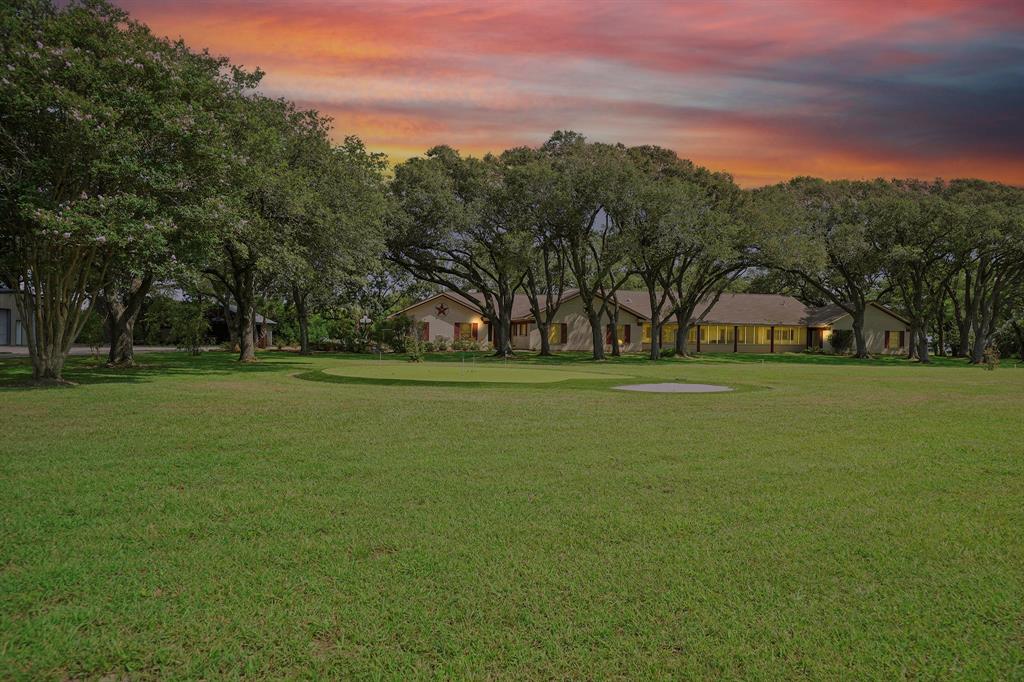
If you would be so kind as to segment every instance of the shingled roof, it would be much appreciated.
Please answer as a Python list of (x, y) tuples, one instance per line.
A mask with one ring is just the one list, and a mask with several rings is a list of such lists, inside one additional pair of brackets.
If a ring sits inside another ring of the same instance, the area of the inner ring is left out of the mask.
[[(722, 293), (700, 322), (708, 324), (807, 326), (823, 326), (829, 324), (848, 314), (840, 306), (833, 304), (819, 307), (808, 306), (791, 296), (773, 294), (727, 293)], [(651, 308), (649, 296), (645, 291), (622, 290), (617, 293), (618, 304), (626, 311), (644, 320), (651, 319)], [(513, 302), (512, 319), (521, 321), (532, 319), (528, 298), (525, 294), (516, 293)], [(479, 307), (453, 292), (446, 291), (419, 302), (415, 306), (438, 296), (447, 296), (479, 311)], [(695, 314), (699, 316), (715, 298), (711, 296), (697, 306)], [(893, 311), (877, 303), (871, 304), (899, 319), (905, 319)], [(578, 290), (569, 290), (563, 298), (563, 302), (571, 300), (579, 295)], [(483, 294), (473, 293), (476, 299), (482, 302)]]

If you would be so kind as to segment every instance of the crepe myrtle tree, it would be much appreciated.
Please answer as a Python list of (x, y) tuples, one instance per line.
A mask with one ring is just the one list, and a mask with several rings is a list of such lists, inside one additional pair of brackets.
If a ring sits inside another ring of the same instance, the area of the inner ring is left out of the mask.
[(411, 159), (397, 166), (391, 187), (395, 209), (391, 214), (386, 257), (418, 278), (447, 288), (481, 309), (492, 328), (495, 355), (511, 355), (511, 318), (514, 295), (524, 280), (532, 241), (523, 216), (512, 210), (505, 181), (502, 159), (489, 155), (482, 159), (462, 157), (450, 147), (434, 147), (424, 156)]
[(162, 248), (146, 253), (127, 251), (114, 261), (110, 279), (101, 292), (100, 305), (104, 313), (110, 346), (108, 366), (130, 366), (134, 364), (133, 329), (142, 304), (154, 283), (186, 279), (206, 262), (216, 245), (216, 232), (206, 228), (202, 219), (196, 217), (205, 199), (229, 190), (223, 183), (230, 157), (223, 120), (231, 98), (255, 86), (262, 75), (231, 68), (224, 59), (190, 51), (184, 44), (157, 40), (146, 34), (149, 49), (145, 54), (152, 60), (150, 77), (162, 86), (160, 111), (165, 117), (149, 116), (140, 127), (138, 145), (148, 165), (149, 193), (171, 225)]
[(0, 7), (0, 211), (0, 277), (16, 290), (17, 307), (25, 320), (35, 382), (61, 382), (65, 356), (104, 288), (114, 284), (122, 263), (163, 260), (179, 226), (167, 210), (166, 192), (183, 178), (173, 164), (186, 162), (182, 155), (189, 136), (202, 136), (182, 109), (179, 95), (218, 71), (207, 58), (190, 56), (182, 46), (155, 40), (144, 26), (131, 21), (126, 13), (104, 2), (72, 3), (62, 8), (41, 0)]
[(760, 265), (770, 266), (802, 278), (852, 317), (856, 358), (868, 358), (863, 317), (869, 302), (879, 291), (884, 278), (885, 255), (871, 241), (867, 210), (870, 199), (887, 190), (884, 181), (863, 182), (831, 181), (805, 177), (755, 191), (759, 237), (755, 243)]

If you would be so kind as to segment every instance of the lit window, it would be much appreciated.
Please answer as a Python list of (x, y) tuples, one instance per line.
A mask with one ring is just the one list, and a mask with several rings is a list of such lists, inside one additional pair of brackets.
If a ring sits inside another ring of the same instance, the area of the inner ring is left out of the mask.
[(804, 345), (806, 342), (806, 328), (794, 326), (778, 326), (774, 328), (775, 344), (798, 345)]
[(701, 331), (701, 342), (707, 344), (732, 344), (734, 336), (734, 325), (702, 325), (700, 329)]
[(562, 325), (558, 323), (551, 323), (549, 327), (548, 338), (549, 343), (554, 344), (562, 343)]
[(886, 348), (890, 350), (896, 350), (904, 347), (903, 341), (905, 332), (900, 330), (892, 330), (885, 333), (886, 339)]

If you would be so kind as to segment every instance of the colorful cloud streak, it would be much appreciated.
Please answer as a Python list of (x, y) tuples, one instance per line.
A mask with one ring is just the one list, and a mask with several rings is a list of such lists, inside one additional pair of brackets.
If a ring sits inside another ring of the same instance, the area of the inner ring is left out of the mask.
[(816, 1), (656, 2), (559, 1), (545, 2), (341, 2), (123, 0), (122, 5), (154, 30), (267, 72), (262, 90), (334, 116), (338, 135), (356, 134), (397, 161), (443, 143), (475, 154), (543, 142), (555, 129), (574, 129), (595, 140), (661, 144), (708, 167), (732, 171), (743, 185), (754, 186), (804, 174), (832, 177), (917, 176), (922, 178), (976, 176), (1024, 185), (1024, 3), (1013, 1), (820, 2)]

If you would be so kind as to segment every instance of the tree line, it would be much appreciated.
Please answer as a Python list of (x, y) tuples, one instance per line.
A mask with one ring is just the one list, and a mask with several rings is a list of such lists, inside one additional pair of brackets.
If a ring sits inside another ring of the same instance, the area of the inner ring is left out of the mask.
[[(469, 298), (482, 295), (483, 314), (496, 323), (495, 342), (498, 353), (511, 353), (509, 333), (514, 292), (526, 293), (541, 337), (541, 354), (549, 354), (548, 329), (569, 289), (578, 290), (592, 330), (594, 359), (604, 358), (604, 325), (617, 325), (617, 293), (627, 286), (646, 290), (652, 311), (650, 359), (658, 359), (662, 325), (668, 320), (676, 323), (675, 350), (684, 355), (689, 324), (702, 318), (724, 290), (743, 290), (793, 294), (810, 303), (836, 305), (852, 316), (856, 357), (868, 357), (863, 318), (871, 301), (884, 301), (905, 314), (911, 322), (910, 356), (928, 363), (931, 349), (946, 353), (949, 317), (956, 323), (952, 352), (977, 363), (1004, 324), (1015, 329), (1019, 342), (1024, 303), (1024, 191), (1016, 187), (973, 179), (925, 182), (917, 180), (830, 181), (806, 177), (750, 191), (739, 188), (730, 175), (707, 170), (661, 147), (595, 143), (574, 132), (556, 132), (541, 148), (517, 148), (479, 159), (464, 157), (444, 146), (397, 166), (391, 188), (397, 216), (387, 238), (388, 257), (417, 276)], [(611, 353), (619, 353), (614, 334)]]
[(333, 144), (331, 119), (255, 91), (263, 74), (155, 35), (106, 1), (88, 0), (60, 7), (47, 0), (18, 0), (0, 7), (0, 281), (15, 289), (36, 381), (60, 381), (68, 350), (92, 315), (101, 315), (111, 342), (109, 364), (132, 364), (133, 325), (154, 286), (172, 283), (192, 297), (205, 297), (221, 306), (243, 363), (255, 360), (254, 320), (259, 302), (283, 302), (297, 319), (301, 352), (310, 352), (309, 316), (364, 293), (399, 286), (408, 276), (474, 300), (492, 323), (495, 353), (511, 354), (511, 310), (516, 293), (526, 294), (547, 355), (550, 325), (569, 291), (578, 290), (591, 327), (595, 359), (604, 357), (604, 325), (617, 325), (617, 294), (626, 287), (646, 290), (653, 312), (650, 357), (658, 360), (662, 325), (676, 322), (675, 350), (685, 355), (688, 327), (727, 289), (792, 293), (808, 303), (833, 303), (852, 315), (857, 356), (867, 356), (862, 322), (869, 302), (881, 299), (912, 320), (911, 356), (928, 363), (930, 353), (951, 351), (974, 362), (1009, 328), (1024, 346), (1024, 193), (1020, 188), (978, 180), (829, 181), (808, 177), (750, 191), (739, 188), (728, 173), (712, 172), (659, 147), (597, 143), (571, 131), (556, 132), (544, 145), (473, 158), (443, 145), (393, 167), (354, 136)]

